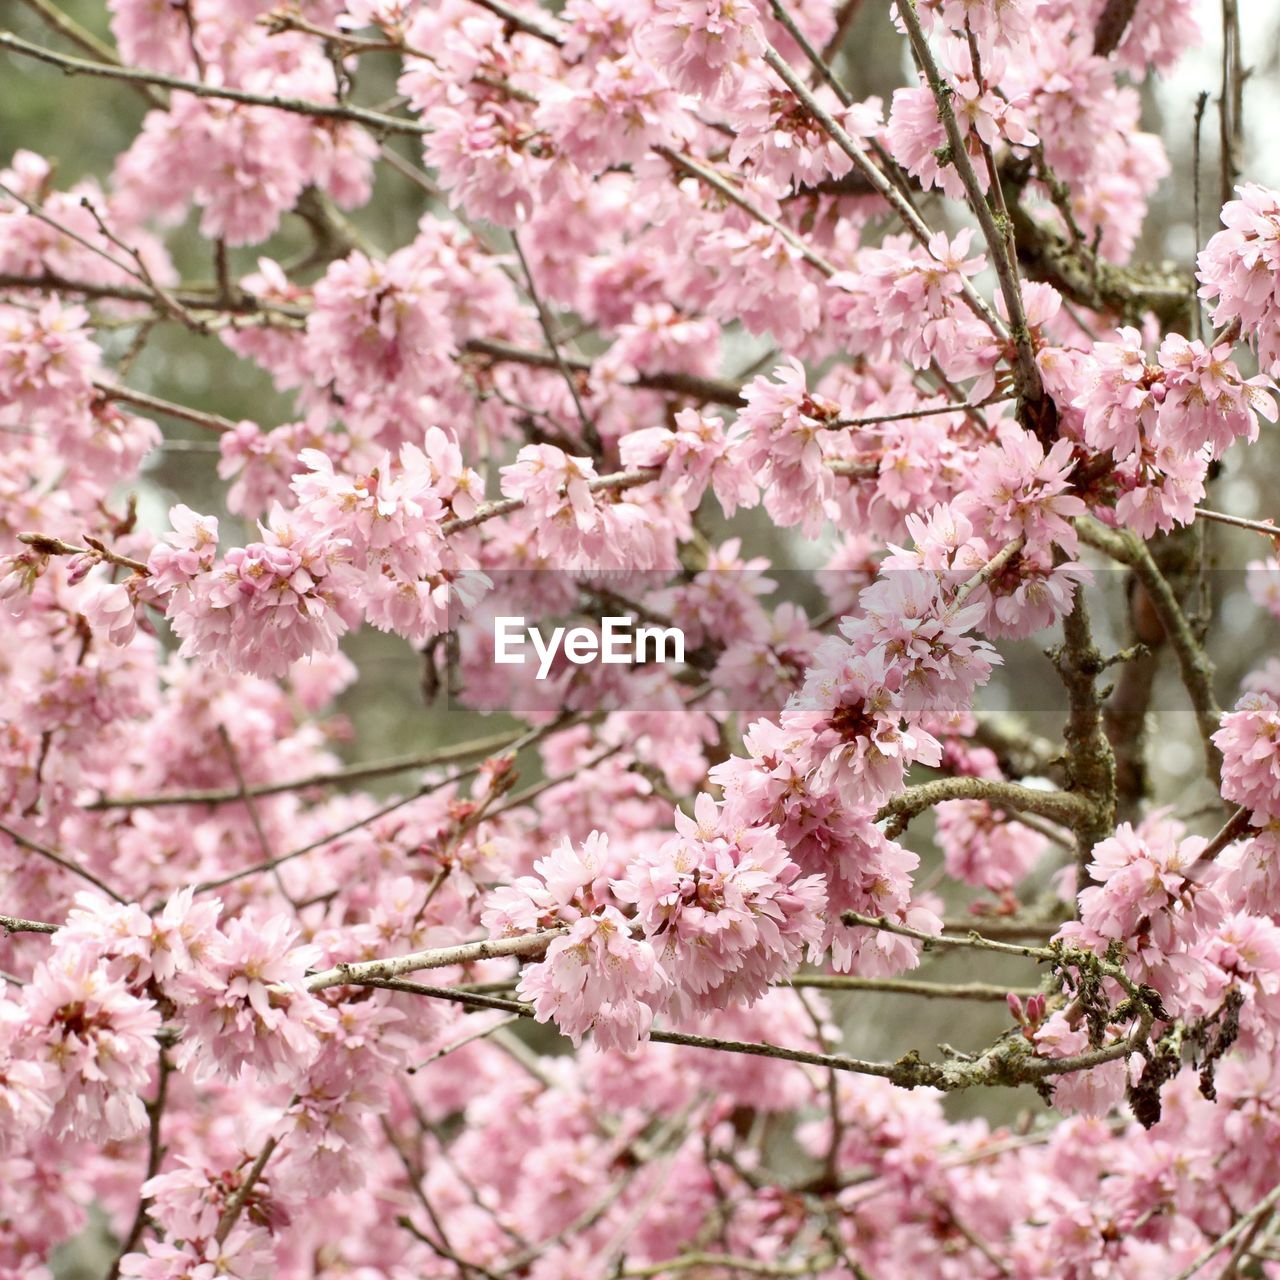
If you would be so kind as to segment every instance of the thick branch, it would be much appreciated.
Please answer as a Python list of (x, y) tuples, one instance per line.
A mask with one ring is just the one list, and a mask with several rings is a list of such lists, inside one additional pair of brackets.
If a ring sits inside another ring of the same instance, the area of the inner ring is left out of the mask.
[(1096, 684), (1097, 677), (1104, 669), (1104, 659), (1094, 643), (1083, 590), (1077, 588), (1072, 608), (1063, 621), (1064, 644), (1053, 653), (1053, 659), (1067, 692), (1069, 711), (1064, 733), (1070, 790), (1088, 801), (1083, 819), (1071, 825), (1077, 840), (1078, 885), (1086, 884), (1085, 870), (1094, 846), (1114, 831), (1116, 798), (1114, 753), (1104, 727), (1101, 703)]
[(1154, 312), (1166, 328), (1186, 324), (1195, 288), (1191, 275), (1174, 265), (1117, 267), (1098, 256), (1086, 245), (1077, 245), (1051, 227), (1039, 221), (1019, 201), (1021, 189), (1029, 177), (1029, 167), (1003, 166), (1008, 211), (1012, 222), (1019, 263), (1029, 278), (1051, 284), (1071, 301), (1092, 310), (1111, 313), (1136, 324), (1147, 311)]
[(1093, 807), (1084, 797), (1064, 791), (1039, 790), (1013, 782), (965, 776), (938, 779), (911, 787), (888, 801), (877, 814), (877, 820), (893, 818), (900, 830), (925, 810), (945, 801), (960, 799), (979, 799), (1006, 810), (1034, 813), (1072, 829), (1089, 819)]
[(1119, 46), (1124, 37), (1138, 5), (1138, 0), (1107, 0), (1094, 30), (1094, 56), (1107, 57)]

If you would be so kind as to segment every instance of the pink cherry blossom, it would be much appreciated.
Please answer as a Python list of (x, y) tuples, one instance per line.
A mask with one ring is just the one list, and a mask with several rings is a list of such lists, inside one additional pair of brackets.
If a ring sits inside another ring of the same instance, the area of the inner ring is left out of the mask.
[(1228, 799), (1244, 806), (1263, 818), (1280, 815), (1280, 705), (1265, 692), (1252, 692), (1244, 695), (1232, 710), (1223, 717), (1222, 726), (1212, 737), (1223, 755), (1223, 793)]
[(658, 961), (677, 983), (670, 996), (674, 1016), (760, 999), (770, 982), (796, 968), (806, 947), (813, 947), (821, 935), (825, 895), (817, 877), (801, 877), (771, 827), (734, 829), (709, 795), (699, 795), (694, 817), (676, 814), (677, 835), (646, 857), (627, 868), (626, 876), (613, 887), (622, 901), (634, 903), (645, 937), (657, 945)]

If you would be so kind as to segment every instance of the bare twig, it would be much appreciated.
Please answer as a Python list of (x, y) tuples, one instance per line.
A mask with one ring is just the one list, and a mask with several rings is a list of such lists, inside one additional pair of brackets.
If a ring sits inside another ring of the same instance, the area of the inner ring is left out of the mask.
[(1221, 94), (1219, 104), (1221, 161), (1220, 199), (1223, 206), (1232, 199), (1236, 182), (1239, 178), (1243, 145), (1243, 92), (1244, 72), (1241, 59), (1241, 36), (1237, 0), (1221, 0), (1223, 42)]
[(253, 106), (260, 106), (321, 119), (352, 122), (366, 127), (377, 136), (393, 133), (424, 135), (431, 131), (429, 126), (419, 121), (387, 115), (381, 112), (351, 104), (326, 102), (268, 94), (261, 94), (226, 86), (220, 86), (170, 75), (73, 57), (31, 43), (7, 31), (0, 31), (0, 47), (60, 68), (68, 74), (79, 74), (137, 84), (148, 84), (205, 98), (225, 100)]
[(513, 246), (520, 264), (529, 295), (534, 304), (543, 335), (569, 392), (576, 410), (586, 446), (594, 454), (599, 455), (604, 451), (597, 427), (586, 411), (574, 375), (567, 366), (557, 341), (551, 319), (537, 287), (517, 232), (513, 229), (510, 234)]
[(235, 788), (196, 790), (135, 796), (108, 796), (81, 806), (90, 811), (117, 808), (152, 808), (179, 805), (218, 805), (237, 802), (247, 797), (252, 798), (304, 791), (319, 787), (365, 781), (488, 755), (511, 745), (520, 736), (515, 733), (504, 733), (430, 751), (348, 766), (335, 770), (321, 771), (302, 777)]
[(237, 424), (219, 415), (201, 411), (117, 384), (96, 379), (93, 385), (104, 400), (128, 404), (167, 417), (190, 423), (213, 431), (222, 432), (234, 430)]
[(1203, 744), (1207, 775), (1216, 786), (1221, 781), (1222, 755), (1211, 739), (1219, 726), (1222, 713), (1213, 688), (1213, 665), (1197, 640), (1171, 586), (1155, 562), (1145, 544), (1126, 531), (1113, 531), (1090, 517), (1079, 517), (1075, 525), (1084, 540), (1113, 558), (1132, 567), (1145, 588), (1177, 658), (1182, 679), (1194, 709)]
[(1231, 1245), (1257, 1222), (1263, 1220), (1275, 1211), (1280, 1202), (1280, 1182), (1257, 1205), (1237, 1220), (1235, 1224), (1218, 1238), (1186, 1268), (1177, 1275), (1173, 1280), (1189, 1280), (1205, 1267), (1221, 1251)]
[(565, 933), (565, 928), (553, 928), (538, 933), (497, 939), (486, 939), (454, 946), (420, 951), (396, 957), (340, 964), (310, 976), (306, 982), (307, 990), (314, 992), (342, 985), (361, 985), (376, 980), (391, 980), (404, 974), (430, 969), (463, 965), (489, 959), (514, 956), (527, 958), (542, 955), (551, 941)]
[(817, 974), (803, 974), (792, 977), (786, 985), (795, 988), (842, 992), (851, 991), (875, 992), (924, 998), (956, 1000), (968, 1002), (1003, 1002), (1011, 992), (1024, 998), (1037, 994), (1034, 989), (976, 982), (964, 983), (936, 983), (904, 979), (866, 978), (843, 975)]
[(86, 881), (117, 903), (123, 905), (126, 901), (95, 875), (72, 861), (62, 854), (39, 841), (24, 835), (5, 824), (0, 822), (0, 833), (6, 836), (22, 847), (37, 854), (62, 869)]
[[(162, 1123), (168, 1095), (168, 1083), (173, 1067), (167, 1056), (167, 1047), (161, 1046), (158, 1057), (156, 1094), (146, 1105), (149, 1123), (147, 1164), (142, 1181), (143, 1186), (158, 1174), (164, 1153), (162, 1142)], [(129, 1231), (119, 1248), (107, 1273), (106, 1280), (116, 1280), (123, 1259), (134, 1250), (140, 1241), (148, 1220), (149, 1200), (140, 1191), (138, 1207)]]

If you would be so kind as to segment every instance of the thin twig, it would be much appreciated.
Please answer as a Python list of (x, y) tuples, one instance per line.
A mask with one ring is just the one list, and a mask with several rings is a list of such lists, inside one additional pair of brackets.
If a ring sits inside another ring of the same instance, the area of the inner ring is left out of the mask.
[(68, 74), (79, 74), (138, 84), (148, 84), (205, 98), (225, 100), (253, 106), (260, 106), (321, 119), (347, 121), (365, 126), (377, 136), (392, 133), (423, 135), (431, 132), (431, 127), (419, 121), (387, 115), (381, 112), (350, 104), (331, 103), (271, 94), (261, 94), (226, 86), (220, 86), (161, 73), (87, 60), (62, 54), (22, 39), (10, 32), (0, 30), (0, 47), (60, 68)]
[(1196, 506), (1195, 513), (1198, 518), (1240, 529), (1259, 533), (1275, 541), (1280, 541), (1280, 528), (1271, 521), (1257, 521)]
[(953, 413), (965, 413), (1001, 403), (1006, 403), (1017, 398), (1011, 395), (997, 394), (979, 401), (952, 403), (853, 418), (839, 418), (819, 425), (829, 430), (863, 427)]
[(61, 539), (37, 532), (22, 532), (17, 535), (18, 541), (30, 546), (40, 554), (66, 556), (86, 556), (124, 568), (128, 568), (140, 576), (147, 576), (151, 572), (145, 563), (113, 551), (95, 540), (89, 539), (91, 546), (84, 547), (68, 543)]
[(1231, 1228), (1218, 1238), (1186, 1268), (1177, 1275), (1173, 1280), (1189, 1280), (1207, 1265), (1222, 1250), (1232, 1244), (1257, 1221), (1264, 1219), (1280, 1205), (1280, 1182), (1257, 1205), (1235, 1223)]
[(224, 1243), (239, 1217), (251, 1192), (264, 1171), (266, 1165), (277, 1146), (279, 1139), (271, 1136), (265, 1143), (242, 1181), (228, 1200), (215, 1231), (215, 1240), (220, 1244)]
[[(168, 1095), (168, 1084), (173, 1068), (167, 1056), (167, 1048), (162, 1046), (159, 1051), (157, 1069), (157, 1086), (155, 1096), (145, 1105), (149, 1121), (147, 1163), (142, 1182), (143, 1186), (158, 1174), (164, 1153), (162, 1142), (162, 1123)], [(150, 1202), (140, 1191), (138, 1207), (129, 1231), (119, 1247), (106, 1276), (106, 1280), (117, 1280), (123, 1259), (135, 1250), (147, 1225)]]
[(836, 974), (802, 974), (791, 978), (786, 985), (793, 988), (843, 992), (853, 991), (874, 992), (934, 999), (956, 1000), (970, 1002), (1004, 1002), (1010, 992), (1024, 998), (1037, 994), (1035, 989), (974, 982), (966, 983), (937, 983), (904, 979), (868, 978)]
[(320, 787), (372, 780), (410, 771), (463, 761), (478, 756), (487, 756), (511, 745), (521, 735), (514, 733), (504, 733), (426, 752), (352, 765), (334, 770), (322, 771), (296, 778), (250, 785), (245, 788), (224, 788), (170, 792), (133, 796), (107, 796), (81, 806), (90, 811), (118, 808), (153, 808), (180, 805), (215, 806), (253, 798), (305, 791)]
[[(871, 159), (865, 150), (821, 105), (778, 51), (767, 44), (763, 56), (766, 63), (800, 100), (811, 115), (868, 180), (876, 192), (884, 198), (903, 221), (914, 238), (928, 253), (932, 231), (916, 211)], [(962, 278), (960, 289), (961, 297), (979, 319), (1001, 340), (1008, 336), (1003, 324), (966, 278)]]
[(37, 854), (66, 871), (85, 880), (118, 904), (124, 905), (127, 901), (91, 872), (79, 866), (57, 851), (30, 837), (24, 835), (3, 823), (0, 823), (0, 834), (7, 836), (17, 844)]
[(95, 380), (93, 385), (102, 398), (108, 401), (124, 403), (167, 417), (187, 422), (218, 432), (232, 431), (237, 427), (236, 423), (219, 415), (198, 410), (107, 381)]
[(820, 254), (782, 223), (758, 207), (737, 187), (712, 169), (685, 153), (660, 145), (654, 147), (655, 152), (663, 156), (672, 166), (693, 176), (760, 223), (774, 231), (812, 267), (828, 279), (837, 273), (837, 269)]
[(574, 375), (566, 364), (555, 335), (550, 316), (535, 282), (517, 232), (513, 229), (510, 233), (513, 246), (521, 267), (529, 294), (534, 304), (542, 332), (572, 399), (578, 416), (585, 443), (590, 452), (598, 456), (603, 452), (603, 446), (596, 425), (587, 413), (581, 398)]

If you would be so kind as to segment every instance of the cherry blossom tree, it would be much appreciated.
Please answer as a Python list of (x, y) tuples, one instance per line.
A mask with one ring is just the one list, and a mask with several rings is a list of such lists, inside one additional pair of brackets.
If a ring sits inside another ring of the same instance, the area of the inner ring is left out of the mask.
[[(196, 1280), (761, 1276), (1176, 1280), (1280, 1275), (1280, 662), (1261, 661), (1230, 689), (1211, 659), (1226, 632), (1211, 559), (1246, 544), (1253, 609), (1280, 618), (1278, 527), (1227, 505), (1221, 477), (1273, 464), (1280, 352), (1280, 195), (1243, 173), (1245, 72), (1237, 0), (1222, 0), (1222, 85), (1198, 103), (1192, 180), (1171, 182), (1163, 139), (1143, 130), (1142, 90), (1204, 38), (1186, 0), (574, 0), (540, 9), (525, 0), (108, 0), (110, 42), (47, 0), (26, 0), (0, 39), (5, 76), (92, 76), (101, 110), (142, 98), (142, 127), (100, 175), (62, 182), (55, 138), (33, 137), (0, 164), (0, 909), (0, 1276), (65, 1275), (65, 1246), (106, 1223), (97, 1275)], [(463, 724), (505, 712), (487, 733), (397, 756), (345, 733), (337, 709), (369, 696), (368, 631), (390, 632)], [(288, 419), (223, 417), (219, 388), (192, 405), (156, 396), (135, 373), (139, 355), (170, 330), (272, 383)], [(543, 632), (620, 617), (683, 637), (679, 660), (495, 663), (494, 628), (514, 614)], [(845, 82), (874, 26), (902, 59), (892, 95), (858, 101)], [(919, 1010), (978, 1003), (994, 1015), (973, 1051), (930, 1043)], [(1146, 231), (1155, 198), (1192, 215), (1198, 252), (1164, 263)], [(427, 211), (401, 243), (370, 236), (365, 213), (409, 190)], [(891, 998), (900, 1055), (864, 1056), (866, 993)], [(1160, 768), (1151, 729), (1196, 743), (1190, 771)], [(807, 599), (787, 592), (787, 570), (817, 563)], [(937, 961), (958, 952), (977, 977), (952, 982)], [(1176, 681), (1178, 712), (1158, 705), (1161, 672)]]

